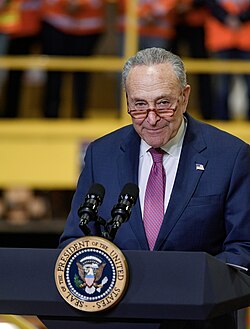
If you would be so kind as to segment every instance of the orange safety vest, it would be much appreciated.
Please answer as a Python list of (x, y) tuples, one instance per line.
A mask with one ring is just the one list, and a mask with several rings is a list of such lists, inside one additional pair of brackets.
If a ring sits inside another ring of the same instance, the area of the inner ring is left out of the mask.
[[(175, 33), (175, 27), (174, 29), (175, 21), (175, 6), (178, 0), (138, 0), (138, 12), (137, 10), (138, 17), (138, 23), (139, 35), (144, 36), (161, 37), (170, 38), (174, 37)], [(126, 6), (127, 0), (118, 0), (118, 30), (124, 32), (125, 22)]]
[(187, 6), (188, 10), (181, 15), (179, 19), (180, 23), (184, 23), (189, 26), (198, 27), (203, 27), (206, 20), (208, 16), (209, 12), (208, 8), (204, 5), (199, 7), (193, 7), (194, 0), (179, 0), (178, 2), (178, 6), (182, 5)]
[(20, 0), (13, 0), (1, 6), (0, 13), (0, 32), (8, 34), (14, 32), (12, 31), (16, 31), (19, 27), (21, 17), (20, 14)]
[[(105, 27), (105, 0), (44, 0), (43, 3), (42, 14), (43, 20), (53, 26), (57, 29), (65, 33), (77, 35), (91, 34), (103, 32)], [(74, 10), (74, 5), (76, 5), (78, 9)]]
[(40, 32), (41, 24), (41, 1), (43, 0), (20, 0), (20, 4), (19, 8), (20, 12), (20, 19), (18, 28), (12, 32), (12, 36), (15, 37), (19, 37), (32, 36), (36, 35)]
[[(217, 19), (211, 15), (209, 15), (206, 21), (205, 28), (206, 42), (206, 46), (208, 50), (214, 52), (219, 51), (225, 49), (235, 48), (247, 51), (250, 51), (250, 22), (242, 23), (238, 29), (232, 29), (221, 22)], [(231, 0), (217, 0), (220, 4), (229, 14), (236, 15), (243, 11), (250, 9), (250, 0), (239, 0), (235, 1)]]
[(0, 24), (1, 31), (8, 34), (12, 37), (23, 37), (36, 35), (40, 29), (40, 14), (41, 4), (40, 0), (11, 0), (10, 4), (10, 8), (4, 12), (5, 17), (2, 21), (3, 24)]

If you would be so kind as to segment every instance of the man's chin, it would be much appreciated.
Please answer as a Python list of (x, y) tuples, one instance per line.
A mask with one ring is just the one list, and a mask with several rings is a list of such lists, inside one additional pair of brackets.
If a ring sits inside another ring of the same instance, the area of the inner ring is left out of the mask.
[(145, 139), (146, 143), (152, 147), (155, 148), (159, 148), (165, 144), (164, 141), (160, 140), (155, 140), (157, 139), (148, 138), (150, 139)]

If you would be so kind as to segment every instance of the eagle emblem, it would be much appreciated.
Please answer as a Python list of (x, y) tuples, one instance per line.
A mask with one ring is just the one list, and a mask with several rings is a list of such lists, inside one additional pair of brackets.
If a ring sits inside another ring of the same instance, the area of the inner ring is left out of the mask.
[(79, 263), (81, 262), (76, 262), (77, 267), (78, 269), (78, 273), (81, 279), (79, 283), (79, 287), (84, 289), (86, 293), (91, 294), (92, 294), (97, 290), (99, 293), (103, 287), (106, 282), (107, 284), (108, 278), (104, 277), (100, 283), (98, 283), (102, 276), (104, 268), (107, 264), (103, 262), (101, 263), (90, 261), (92, 262), (86, 262), (83, 264)]

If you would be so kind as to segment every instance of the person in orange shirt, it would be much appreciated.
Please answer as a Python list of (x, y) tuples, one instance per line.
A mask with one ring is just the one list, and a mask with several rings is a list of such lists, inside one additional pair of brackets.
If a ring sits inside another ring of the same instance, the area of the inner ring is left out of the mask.
[[(182, 54), (182, 48), (187, 49), (188, 55), (193, 58), (208, 58), (208, 52), (205, 45), (204, 27), (204, 23), (209, 13), (205, 1), (201, 0), (179, 0), (176, 9), (176, 36), (173, 43), (173, 49), (176, 54)], [(211, 80), (209, 74), (199, 74), (195, 76), (197, 83), (197, 93), (198, 107), (202, 118), (208, 120), (212, 118)]]
[[(233, 59), (250, 60), (250, 0), (240, 0), (236, 1), (230, 0), (207, 0), (207, 4), (210, 8), (211, 14), (207, 19), (205, 27), (206, 45), (213, 57), (220, 59)], [(231, 80), (234, 75), (226, 74), (217, 74), (215, 77), (215, 105), (213, 111), (213, 119), (228, 120), (232, 118), (229, 112), (228, 100), (231, 89)], [(249, 100), (250, 98), (250, 74), (244, 75)], [(250, 104), (248, 104), (248, 118), (250, 121)]]
[[(171, 48), (171, 42), (175, 34), (175, 12), (174, 10), (178, 0), (139, 0), (138, 3), (137, 13), (138, 17), (139, 49), (142, 49), (150, 47), (162, 47), (167, 49)], [(119, 42), (119, 54), (123, 54), (123, 37), (125, 25), (126, 18), (126, 10), (127, 0), (118, 0), (118, 28), (120, 41)]]
[[(9, 42), (8, 55), (26, 55), (30, 53), (34, 45), (39, 43), (40, 23), (40, 18), (41, 0), (20, 0), (15, 3), (17, 12), (18, 20), (15, 24), (9, 25), (9, 28), (7, 30), (9, 38)], [(18, 116), (19, 105), (19, 101), (21, 96), (21, 83), (23, 71), (17, 70), (9, 70), (6, 87), (5, 103), (3, 109), (3, 117), (10, 118), (14, 118)], [(9, 0), (12, 2), (13, 0)]]
[[(43, 0), (42, 17), (42, 52), (46, 55), (69, 56), (89, 56), (93, 54), (100, 37), (103, 33), (105, 29), (105, 22), (104, 17), (105, 11), (104, 0)], [(55, 71), (49, 71), (47, 74), (47, 82), (45, 88), (43, 111), (44, 116), (48, 118), (55, 118), (59, 116), (59, 113), (63, 72)], [(74, 117), (81, 118), (85, 116), (88, 86), (88, 73), (84, 72), (73, 72), (73, 91)]]
[(5, 0), (0, 0), (0, 54), (6, 54), (7, 50), (8, 39), (8, 34), (12, 33), (12, 31), (17, 31), (15, 30), (19, 27), (20, 15), (19, 9), (20, 1), (21, 0), (11, 0), (13, 1)]
[[(9, 32), (10, 34), (13, 29), (16, 29), (16, 27), (19, 23), (19, 0), (7, 1), (9, 0), (0, 0), (0, 55), (6, 55), (7, 51), (8, 51), (9, 37)], [(2, 87), (3, 87), (6, 76), (7, 71), (1, 69), (0, 72), (0, 95), (2, 92)]]

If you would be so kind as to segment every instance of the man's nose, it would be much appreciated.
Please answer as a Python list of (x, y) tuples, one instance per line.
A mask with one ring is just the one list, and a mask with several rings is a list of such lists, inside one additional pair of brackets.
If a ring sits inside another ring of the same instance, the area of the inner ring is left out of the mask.
[(148, 108), (148, 113), (147, 118), (149, 123), (151, 124), (155, 124), (160, 118), (158, 115), (154, 106), (152, 106)]

